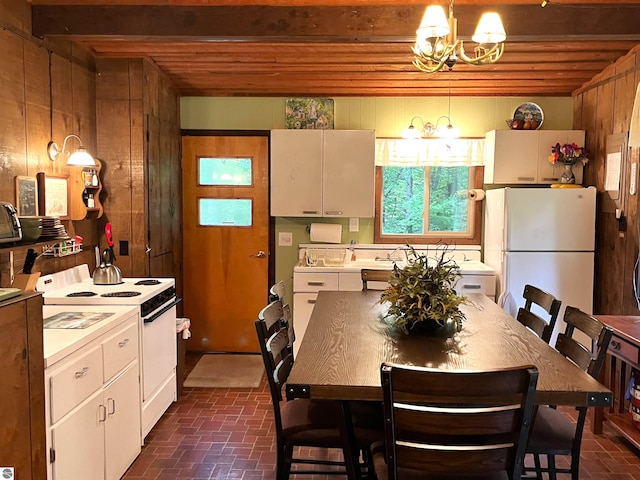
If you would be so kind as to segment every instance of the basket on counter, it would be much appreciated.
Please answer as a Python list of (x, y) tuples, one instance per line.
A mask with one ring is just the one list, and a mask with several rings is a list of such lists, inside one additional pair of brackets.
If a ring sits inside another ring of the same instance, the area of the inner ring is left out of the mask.
[(326, 266), (343, 266), (345, 262), (347, 251), (346, 249), (315, 248), (308, 248), (306, 254), (306, 264), (309, 266), (319, 266), (317, 267)]

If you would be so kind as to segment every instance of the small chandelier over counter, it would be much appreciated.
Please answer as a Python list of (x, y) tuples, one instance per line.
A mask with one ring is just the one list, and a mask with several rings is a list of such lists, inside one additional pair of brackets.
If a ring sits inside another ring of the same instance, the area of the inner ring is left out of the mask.
[(480, 65), (494, 63), (499, 60), (503, 53), (506, 34), (500, 17), (497, 13), (491, 12), (484, 13), (479, 22), (472, 39), (477, 44), (471, 57), (466, 54), (463, 45), (463, 41), (457, 38), (457, 20), (453, 15), (453, 8), (454, 0), (450, 0), (448, 20), (442, 7), (437, 5), (427, 6), (422, 21), (416, 32), (416, 42), (412, 49), (414, 56), (413, 65), (420, 70), (427, 73), (434, 73), (446, 69), (451, 70), (460, 61), (474, 65)]
[[(425, 122), (421, 116), (414, 116), (411, 120), (410, 125), (402, 134), (402, 138), (407, 139), (419, 139), (425, 137), (441, 137), (447, 139), (454, 139), (459, 137), (459, 130), (455, 127), (452, 124), (449, 116), (443, 115), (438, 118), (435, 124), (429, 122)], [(446, 119), (448, 123), (446, 126), (438, 128), (441, 119)], [(414, 122), (418, 120), (422, 123), (422, 127), (419, 129), (414, 126)]]

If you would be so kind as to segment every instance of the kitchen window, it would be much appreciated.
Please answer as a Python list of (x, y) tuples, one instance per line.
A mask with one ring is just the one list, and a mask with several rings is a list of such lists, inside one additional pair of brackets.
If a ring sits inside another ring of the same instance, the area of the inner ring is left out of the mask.
[(482, 203), (468, 200), (467, 195), (468, 189), (482, 188), (483, 167), (451, 166), (376, 166), (376, 214), (374, 230), (374, 242), (379, 243), (400, 243), (423, 244), (445, 242), (449, 244), (480, 244)]

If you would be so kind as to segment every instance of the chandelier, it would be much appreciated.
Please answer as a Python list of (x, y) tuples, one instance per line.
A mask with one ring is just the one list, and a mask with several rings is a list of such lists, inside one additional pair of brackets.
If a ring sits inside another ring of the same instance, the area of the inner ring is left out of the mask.
[(453, 15), (453, 6), (454, 0), (450, 0), (449, 9), (449, 16), (447, 20), (443, 7), (437, 5), (427, 6), (420, 25), (416, 32), (416, 42), (412, 49), (414, 56), (413, 65), (420, 70), (427, 73), (433, 73), (444, 70), (446, 66), (450, 72), (459, 61), (474, 65), (480, 65), (494, 63), (499, 60), (503, 53), (506, 34), (499, 15), (493, 12), (484, 13), (479, 22), (472, 40), (478, 44), (474, 49), (474, 53), (470, 56), (466, 54), (463, 45), (463, 41), (457, 38), (457, 20)]

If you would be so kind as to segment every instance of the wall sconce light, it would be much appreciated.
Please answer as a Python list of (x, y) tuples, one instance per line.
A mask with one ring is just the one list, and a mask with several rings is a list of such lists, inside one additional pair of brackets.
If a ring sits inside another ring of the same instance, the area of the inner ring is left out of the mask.
[[(47, 147), (47, 151), (49, 158), (53, 161), (57, 160), (60, 155), (67, 156), (67, 166), (96, 166), (94, 158), (87, 152), (86, 148), (82, 145), (82, 141), (78, 135), (74, 134), (70, 134), (65, 137), (61, 150), (55, 142), (50, 141)], [(73, 137), (75, 138), (80, 142), (80, 146), (72, 153), (65, 149), (68, 140)]]
[[(459, 132), (457, 128), (453, 126), (449, 116), (444, 115), (439, 117), (435, 123), (427, 122), (425, 123), (421, 116), (415, 116), (411, 119), (410, 126), (402, 133), (402, 138), (407, 139), (419, 139), (425, 137), (431, 137), (436, 136), (450, 139), (459, 138)], [(448, 123), (445, 127), (437, 127), (442, 119), (446, 119)], [(414, 121), (418, 120), (422, 123), (422, 127), (418, 130), (414, 125)]]

